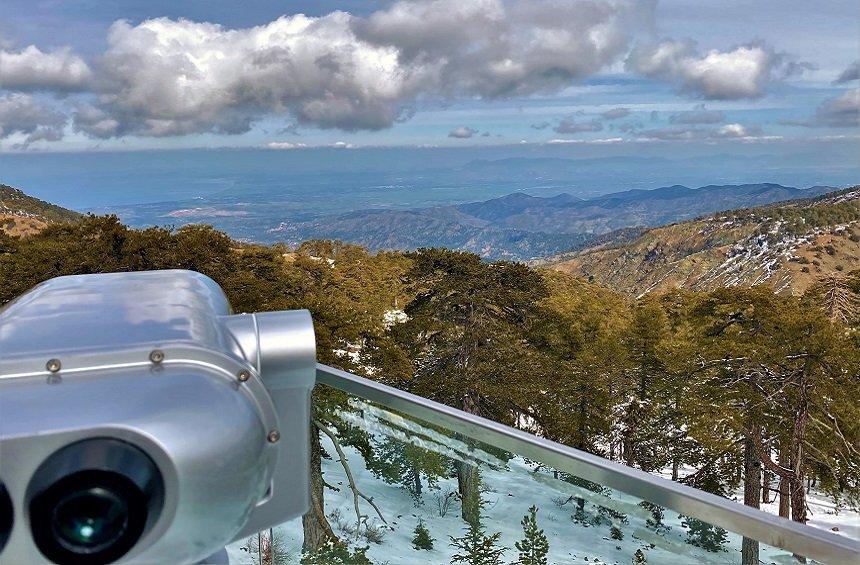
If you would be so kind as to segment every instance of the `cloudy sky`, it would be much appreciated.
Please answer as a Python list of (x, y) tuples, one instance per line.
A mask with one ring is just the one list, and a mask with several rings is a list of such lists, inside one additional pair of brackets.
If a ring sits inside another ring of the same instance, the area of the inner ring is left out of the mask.
[(735, 0), (712, 2), (669, 0), (552, 0), (274, 1), (212, 2), (207, 0), (128, 2), (4, 0), (0, 16), (0, 150), (8, 152), (201, 147), (265, 147), (284, 150), (320, 146), (465, 146), (528, 143), (556, 144), (791, 143), (858, 138), (860, 14), (855, 1)]

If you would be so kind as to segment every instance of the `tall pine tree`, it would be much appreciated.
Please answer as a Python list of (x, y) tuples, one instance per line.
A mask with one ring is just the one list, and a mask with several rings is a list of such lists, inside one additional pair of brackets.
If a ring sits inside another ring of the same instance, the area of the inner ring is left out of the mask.
[(518, 559), (516, 563), (519, 565), (548, 565), (547, 557), (549, 546), (548, 541), (543, 530), (538, 528), (536, 520), (537, 508), (533, 506), (529, 508), (529, 514), (524, 516), (521, 522), (523, 529), (523, 539), (514, 544), (519, 553)]

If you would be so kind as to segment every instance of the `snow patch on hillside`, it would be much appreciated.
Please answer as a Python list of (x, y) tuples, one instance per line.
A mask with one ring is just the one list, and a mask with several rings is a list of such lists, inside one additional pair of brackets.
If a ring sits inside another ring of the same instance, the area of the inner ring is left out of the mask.
[(770, 282), (777, 293), (788, 289), (791, 283), (790, 274), (783, 267), (786, 262), (797, 259), (797, 251), (801, 246), (813, 243), (817, 237), (827, 233), (844, 231), (854, 223), (812, 229), (800, 235), (790, 232), (782, 220), (773, 221), (769, 218), (762, 218), (765, 228), (762, 232), (751, 235), (737, 242), (726, 251), (726, 258), (721, 264), (711, 269), (700, 278), (696, 286), (704, 288), (719, 286), (729, 287), (738, 286), (752, 286)]

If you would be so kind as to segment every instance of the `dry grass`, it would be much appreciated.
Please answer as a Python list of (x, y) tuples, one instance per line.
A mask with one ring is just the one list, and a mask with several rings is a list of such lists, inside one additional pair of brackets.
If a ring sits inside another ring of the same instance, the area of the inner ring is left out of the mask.
[(39, 232), (47, 226), (47, 222), (37, 218), (32, 217), (6, 214), (0, 214), (0, 231), (9, 235), (17, 237), (33, 235)]

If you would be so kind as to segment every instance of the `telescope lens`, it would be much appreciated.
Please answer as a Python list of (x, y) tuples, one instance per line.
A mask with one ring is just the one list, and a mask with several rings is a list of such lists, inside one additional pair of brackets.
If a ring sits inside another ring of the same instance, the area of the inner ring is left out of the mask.
[(1, 553), (11, 533), (13, 522), (13, 511), (11, 499), (4, 484), (0, 481), (0, 551)]
[(160, 474), (151, 459), (133, 445), (111, 439), (96, 439), (70, 445), (51, 456), (35, 475), (30, 487), (34, 493), (30, 503), (31, 530), (36, 545), (46, 558), (58, 564), (102, 564), (114, 562), (131, 550), (157, 517), (163, 500), (163, 483)]
[(98, 551), (121, 539), (129, 529), (129, 502), (117, 493), (102, 487), (92, 487), (81, 490), (74, 491), (58, 501), (54, 510), (52, 524), (53, 533), (64, 547), (77, 553), (90, 553)]

